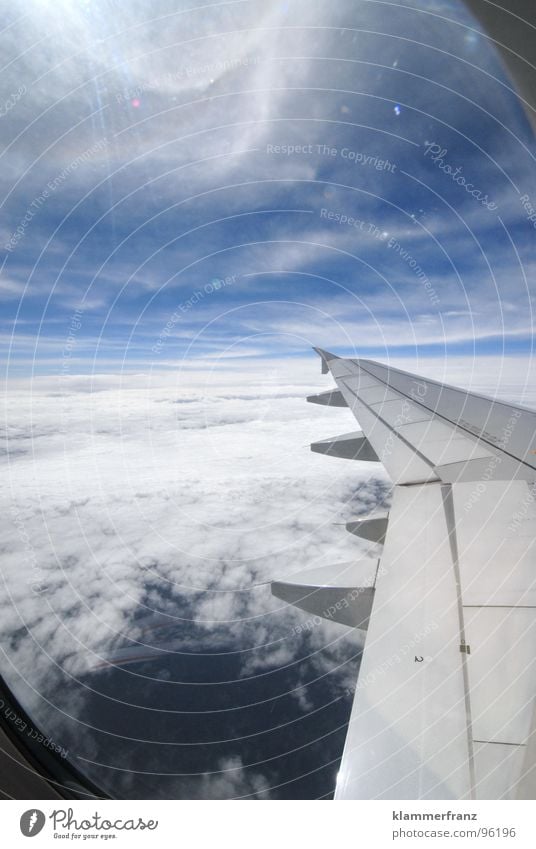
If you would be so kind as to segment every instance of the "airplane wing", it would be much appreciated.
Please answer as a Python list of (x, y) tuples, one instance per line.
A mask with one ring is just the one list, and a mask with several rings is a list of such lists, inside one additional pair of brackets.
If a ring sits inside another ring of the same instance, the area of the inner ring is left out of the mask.
[(339, 564), (272, 584), (273, 594), (318, 615), (359, 629), (367, 635), (335, 795), (335, 799), (463, 799), (536, 798), (536, 486), (536, 412), (458, 389), (365, 359), (345, 359), (317, 348), (324, 373), (330, 372), (337, 386), (308, 401), (350, 408), (362, 430), (314, 443), (312, 449), (333, 457), (383, 463), (394, 484), (390, 509), (347, 523), (349, 531), (370, 541), (375, 557), (355, 564)]

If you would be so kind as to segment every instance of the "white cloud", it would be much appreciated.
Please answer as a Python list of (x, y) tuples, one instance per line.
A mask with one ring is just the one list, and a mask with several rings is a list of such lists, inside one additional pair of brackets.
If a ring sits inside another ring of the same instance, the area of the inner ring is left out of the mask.
[[(263, 384), (266, 363), (246, 363), (242, 374), (226, 370), (165, 375), (44, 378), (14, 384), (6, 402), (7, 441), (1, 527), (2, 564), (1, 633), (5, 648), (4, 671), (29, 710), (67, 739), (75, 732), (85, 741), (84, 758), (108, 759), (114, 764), (132, 763), (125, 792), (139, 792), (138, 756), (128, 749), (129, 726), (104, 739), (104, 749), (87, 723), (103, 723), (90, 710), (106, 679), (106, 662), (151, 682), (170, 680), (169, 654), (194, 653), (202, 666), (215, 653), (237, 652), (232, 678), (259, 687), (259, 700), (287, 697), (297, 713), (290, 723), (316, 709), (315, 688), (328, 685), (329, 700), (339, 699), (355, 682), (355, 664), (348, 661), (360, 653), (360, 636), (329, 622), (300, 629), (311, 617), (272, 598), (268, 582), (316, 564), (343, 561), (368, 554), (367, 545), (346, 533), (341, 525), (354, 515), (369, 512), (388, 494), (388, 482), (380, 467), (323, 457), (308, 451), (310, 441), (356, 428), (350, 411), (307, 405), (303, 396), (330, 383), (325, 377), (306, 383), (318, 365), (310, 358), (291, 364), (278, 363)], [(261, 796), (277, 778), (232, 760), (222, 766), (223, 775), (192, 779), (187, 792), (182, 779), (167, 779), (167, 793), (190, 792), (201, 796)], [(479, 389), (491, 388), (502, 364), (504, 395), (514, 395), (520, 379), (520, 362), (479, 360), (397, 364), (443, 379), (455, 376)], [(285, 672), (284, 694), (272, 676), (279, 671)], [(215, 760), (239, 756), (214, 750)], [(114, 694), (114, 701), (130, 700), (127, 692)], [(149, 713), (142, 737), (154, 727)], [(61, 714), (53, 707), (60, 692)], [(149, 700), (148, 710), (160, 708)]]
[[(2, 635), (11, 663), (36, 689), (24, 695), (27, 708), (43, 716), (42, 694), (51, 695), (67, 675), (71, 688), (108, 659), (122, 661), (121, 648), (134, 639), (130, 657), (162, 642), (158, 629), (167, 622), (174, 629), (166, 650), (216, 651), (233, 643), (247, 652), (236, 674), (244, 679), (294, 663), (299, 645), (292, 626), (306, 616), (271, 597), (268, 582), (327, 558), (345, 560), (360, 553), (361, 545), (336, 524), (376, 503), (378, 469), (319, 457), (308, 452), (308, 442), (350, 425), (350, 413), (306, 405), (304, 397), (315, 385), (282, 385), (231, 382), (212, 394), (193, 392), (190, 378), (183, 387), (167, 379), (149, 389), (111, 388), (115, 380), (105, 379), (97, 392), (86, 392), (90, 379), (74, 376), (69, 382), (44, 379), (41, 388), (13, 390), (7, 401), (8, 453), (3, 461), (6, 484), (2, 507)], [(326, 675), (323, 647), (351, 640), (344, 629), (327, 625), (313, 634), (311, 667)], [(81, 719), (90, 695), (80, 686), (65, 698), (63, 710)], [(290, 688), (298, 692), (306, 683), (303, 679)]]

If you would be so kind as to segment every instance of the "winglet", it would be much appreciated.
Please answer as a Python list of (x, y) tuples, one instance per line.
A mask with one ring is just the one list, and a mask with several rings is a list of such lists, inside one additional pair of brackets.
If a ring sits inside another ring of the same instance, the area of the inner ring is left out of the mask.
[(321, 370), (322, 374), (327, 374), (329, 370), (329, 361), (335, 359), (339, 359), (338, 356), (317, 347), (313, 347), (313, 350), (321, 357), (322, 363), (322, 368)]

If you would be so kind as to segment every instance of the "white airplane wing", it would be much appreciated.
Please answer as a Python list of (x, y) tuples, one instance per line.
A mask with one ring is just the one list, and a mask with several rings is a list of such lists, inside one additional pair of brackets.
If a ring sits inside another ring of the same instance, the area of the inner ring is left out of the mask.
[(374, 543), (375, 559), (315, 570), (272, 584), (274, 594), (306, 610), (367, 632), (336, 792), (335, 799), (471, 799), (536, 798), (536, 490), (536, 412), (457, 389), (367, 360), (341, 358), (316, 348), (322, 358), (323, 372), (332, 374), (337, 387), (307, 400), (350, 408), (362, 430), (316, 443), (312, 448), (330, 456), (382, 462), (394, 483), (390, 511), (349, 523), (348, 530)]

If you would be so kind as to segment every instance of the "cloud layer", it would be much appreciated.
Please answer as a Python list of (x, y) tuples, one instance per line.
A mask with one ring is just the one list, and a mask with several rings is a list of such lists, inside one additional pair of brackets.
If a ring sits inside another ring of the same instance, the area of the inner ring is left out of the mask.
[[(261, 390), (247, 383), (204, 395), (168, 383), (146, 390), (104, 388), (95, 392), (59, 391), (14, 391), (7, 413), (8, 437), (4, 468), (9, 480), (2, 534), (2, 596), (3, 668), (21, 701), (85, 769), (90, 761), (106, 763), (95, 775), (126, 794), (264, 795), (329, 793), (335, 762), (340, 755), (349, 696), (343, 694), (355, 681), (360, 642), (339, 625), (322, 625), (300, 631), (308, 615), (284, 606), (270, 595), (268, 582), (309, 566), (366, 555), (368, 551), (339, 526), (351, 516), (365, 512), (388, 495), (387, 481), (379, 468), (316, 457), (308, 451), (308, 443), (330, 432), (353, 427), (349, 412), (310, 407), (302, 399), (315, 385), (268, 382)], [(301, 738), (300, 772), (286, 752)], [(328, 733), (328, 744), (319, 762), (315, 739)], [(310, 763), (316, 778), (299, 780)], [(269, 755), (267, 771), (254, 765)], [(296, 736), (287, 729), (303, 722)], [(312, 720), (319, 710), (326, 719)], [(180, 773), (198, 773), (188, 780)]]

